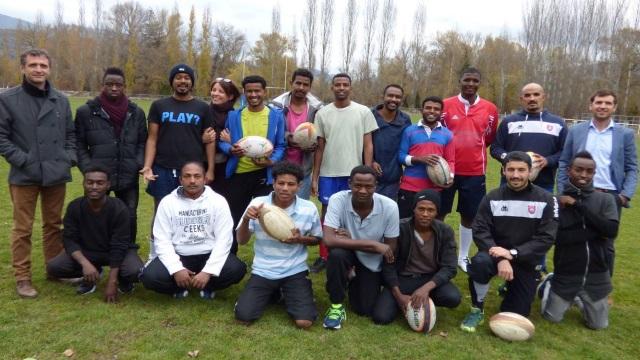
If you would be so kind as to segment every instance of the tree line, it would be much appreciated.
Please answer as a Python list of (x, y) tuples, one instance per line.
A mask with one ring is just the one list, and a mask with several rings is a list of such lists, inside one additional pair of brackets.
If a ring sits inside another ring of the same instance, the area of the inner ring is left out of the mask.
[[(271, 29), (261, 33), (256, 42), (250, 45), (244, 33), (230, 24), (212, 21), (212, 9), (204, 8), (199, 15), (193, 7), (185, 18), (175, 6), (172, 10), (147, 8), (134, 1), (126, 1), (103, 10), (102, 0), (94, 0), (90, 10), (81, 0), (76, 23), (65, 23), (63, 1), (57, 2), (54, 22), (47, 23), (40, 12), (34, 22), (10, 32), (5, 31), (0, 39), (0, 84), (17, 84), (20, 80), (18, 54), (30, 47), (47, 48), (54, 59), (52, 81), (60, 89), (99, 92), (103, 68), (117, 65), (125, 70), (129, 94), (169, 94), (167, 71), (175, 63), (186, 62), (197, 70), (196, 94), (207, 97), (210, 79), (226, 77), (238, 83), (245, 74), (262, 74), (273, 88), (270, 95), (275, 97), (286, 85), (295, 67), (308, 67), (318, 74), (313, 91), (326, 101), (331, 101), (328, 80), (335, 71), (349, 72), (354, 80), (354, 100), (371, 105), (380, 101), (382, 88), (388, 83), (397, 83), (405, 88), (405, 107), (419, 107), (422, 98), (428, 95), (450, 96), (458, 92), (459, 72), (469, 66), (477, 67), (484, 73), (481, 95), (497, 104), (503, 113), (518, 109), (518, 91), (527, 82), (537, 82), (543, 85), (549, 95), (547, 105), (552, 111), (569, 117), (586, 111), (587, 97), (597, 88), (610, 88), (619, 94), (619, 114), (640, 115), (640, 2), (625, 0), (544, 0), (527, 2), (522, 11), (522, 30), (517, 34), (483, 35), (479, 33), (443, 32), (430, 39), (425, 35), (428, 28), (428, 9), (422, 1), (414, 11), (411, 34), (405, 38), (395, 37), (398, 1), (392, 0), (306, 0), (303, 16), (289, 34), (281, 29), (280, 10), (276, 5), (272, 10)], [(338, 69), (331, 69), (331, 59), (339, 59)], [(334, 32), (339, 32), (339, 42), (333, 43)], [(92, 23), (87, 22), (87, 10), (91, 12)]]

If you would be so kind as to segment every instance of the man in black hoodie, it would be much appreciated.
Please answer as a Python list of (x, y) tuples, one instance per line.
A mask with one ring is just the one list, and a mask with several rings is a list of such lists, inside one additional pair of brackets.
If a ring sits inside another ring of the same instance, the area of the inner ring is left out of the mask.
[(409, 301), (414, 308), (419, 308), (431, 298), (436, 306), (454, 308), (458, 306), (461, 300), (461, 295), (457, 287), (450, 281), (455, 277), (457, 270), (456, 242), (452, 228), (443, 222), (437, 219), (440, 207), (440, 193), (432, 189), (428, 189), (417, 193), (414, 198), (413, 217), (401, 220), (400, 229), (400, 236), (393, 247), (396, 261), (392, 263), (384, 263), (382, 268), (385, 287), (376, 304), (373, 314), (373, 320), (378, 324), (387, 324), (393, 321), (399, 308), (406, 311)]
[(524, 316), (529, 315), (536, 289), (536, 267), (554, 242), (558, 225), (558, 207), (556, 199), (548, 192), (529, 181), (529, 176), (531, 169), (531, 159), (528, 154), (520, 151), (513, 151), (506, 156), (503, 163), (503, 173), (507, 180), (507, 185), (493, 190), (483, 198), (473, 224), (473, 238), (478, 250), (468, 266), (469, 286), (471, 294), (472, 308), (461, 324), (461, 330), (468, 332), (475, 332), (477, 327), (483, 323), (484, 317), (483, 305), (490, 286), (490, 281), (495, 275), (506, 281), (506, 293), (499, 310), (503, 312), (514, 312)]
[(613, 289), (606, 255), (607, 241), (616, 237), (619, 225), (617, 208), (614, 198), (606, 193), (594, 191), (593, 180), (596, 169), (596, 163), (589, 152), (583, 151), (575, 155), (567, 170), (568, 180), (559, 199), (560, 209), (560, 223), (557, 236), (554, 257), (554, 273), (549, 274), (541, 284), (538, 293), (542, 297), (541, 310), (544, 318), (553, 322), (560, 322), (576, 297), (581, 305), (586, 326), (592, 329), (600, 329), (608, 327), (608, 311), (607, 296)]

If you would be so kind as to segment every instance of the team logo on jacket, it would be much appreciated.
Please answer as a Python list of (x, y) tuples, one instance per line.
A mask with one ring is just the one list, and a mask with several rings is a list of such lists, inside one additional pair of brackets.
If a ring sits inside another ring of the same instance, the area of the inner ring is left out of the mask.
[(451, 119), (453, 120), (457, 120), (460, 118), (456, 115), (453, 115)]
[(551, 132), (553, 130), (553, 126), (551, 124), (547, 124), (546, 127), (547, 131)]
[(534, 214), (536, 210), (536, 206), (532, 204), (530, 205), (528, 205), (528, 211), (530, 214)]

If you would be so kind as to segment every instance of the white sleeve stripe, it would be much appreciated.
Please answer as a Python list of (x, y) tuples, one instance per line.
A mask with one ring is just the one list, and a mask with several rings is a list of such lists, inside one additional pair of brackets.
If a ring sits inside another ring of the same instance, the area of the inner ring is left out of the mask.
[(548, 204), (544, 202), (511, 200), (491, 200), (490, 204), (492, 215), (498, 217), (515, 217), (528, 218), (541, 219), (545, 208)]
[(517, 121), (508, 123), (508, 134), (529, 133), (534, 133), (545, 134), (555, 136), (559, 136), (562, 129), (562, 126), (559, 124), (536, 120), (532, 120), (528, 121)]

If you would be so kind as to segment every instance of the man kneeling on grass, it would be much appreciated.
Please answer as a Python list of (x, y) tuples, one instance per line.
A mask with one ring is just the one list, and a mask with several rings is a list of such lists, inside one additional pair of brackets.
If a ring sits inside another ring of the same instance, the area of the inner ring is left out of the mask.
[(374, 309), (373, 320), (379, 324), (388, 324), (394, 320), (400, 307), (404, 312), (410, 304), (417, 310), (431, 298), (436, 306), (451, 308), (457, 307), (461, 301), (461, 295), (459, 289), (449, 281), (455, 277), (457, 270), (457, 261), (456, 244), (453, 230), (450, 226), (437, 219), (440, 207), (440, 193), (432, 188), (417, 193), (414, 197), (413, 214), (412, 218), (402, 219), (400, 225), (400, 235), (396, 245), (392, 245), (395, 257), (395, 263), (383, 263), (383, 275), (386, 285)]
[(224, 289), (240, 281), (246, 273), (246, 265), (230, 252), (232, 241), (233, 222), (228, 204), (224, 198), (205, 185), (205, 168), (201, 162), (188, 162), (182, 166), (179, 180), (180, 186), (162, 199), (156, 213), (153, 229), (155, 257), (144, 268), (141, 278), (143, 285), (148, 289), (167, 294), (172, 294), (176, 299), (188, 296), (188, 288), (196, 289), (202, 298), (211, 300), (215, 295), (214, 291)]
[(619, 224), (615, 198), (610, 194), (593, 190), (593, 180), (596, 170), (596, 164), (591, 154), (584, 151), (576, 154), (569, 166), (567, 172), (569, 181), (564, 186), (564, 191), (559, 197), (560, 210), (559, 225), (554, 256), (554, 273), (549, 273), (538, 289), (538, 294), (541, 298), (542, 314), (545, 319), (554, 322), (562, 321), (564, 314), (574, 301), (581, 308), (586, 326), (592, 329), (602, 329), (608, 327), (608, 311), (607, 296), (612, 290), (610, 271), (606, 257), (608, 240), (616, 237)]
[[(271, 300), (283, 298), (287, 312), (299, 328), (309, 328), (318, 315), (314, 300), (311, 282), (308, 278), (307, 253), (307, 246), (318, 244), (322, 236), (322, 230), (320, 220), (316, 206), (310, 201), (299, 198), (296, 194), (305, 176), (301, 166), (287, 162), (279, 162), (272, 169), (274, 190), (270, 195), (254, 198), (247, 208), (237, 229), (237, 241), (242, 245), (248, 242), (252, 233), (255, 234), (254, 257), (251, 276), (244, 290), (240, 295), (235, 307), (235, 318), (247, 324), (258, 319)], [(268, 235), (257, 220), (259, 211), (264, 204), (277, 206), (285, 210), (296, 224), (296, 231), (284, 243), (274, 239)]]
[(143, 263), (137, 254), (136, 247), (130, 236), (129, 210), (121, 200), (107, 195), (111, 185), (108, 170), (92, 166), (85, 168), (83, 184), (85, 195), (69, 203), (64, 218), (63, 242), (65, 250), (47, 263), (47, 273), (52, 278), (74, 278), (82, 276), (83, 280), (76, 292), (81, 295), (93, 293), (100, 278), (102, 266), (110, 266), (108, 282), (105, 291), (105, 301), (116, 302), (118, 291), (129, 294), (133, 289), (133, 283), (138, 281), (138, 275)]

